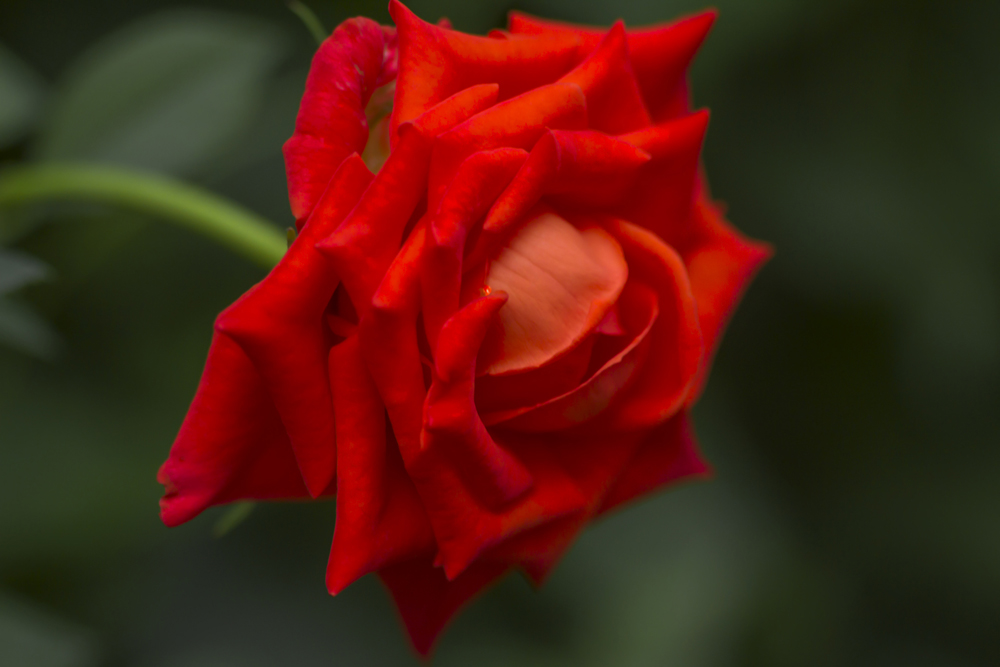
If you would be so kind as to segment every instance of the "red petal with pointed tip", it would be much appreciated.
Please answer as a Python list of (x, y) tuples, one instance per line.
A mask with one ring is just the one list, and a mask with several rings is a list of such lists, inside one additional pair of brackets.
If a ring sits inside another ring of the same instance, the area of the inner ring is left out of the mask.
[(359, 577), (387, 565), (433, 551), (434, 541), (430, 525), (412, 483), (406, 474), (394, 439), (387, 440), (384, 408), (362, 359), (356, 335), (331, 349), (329, 366), (337, 423), (338, 454), (337, 515), (327, 574), (327, 587), (335, 595)]
[[(420, 454), (406, 464), (420, 494), (437, 538), (440, 562), (449, 578), (457, 576), (486, 549), (516, 534), (581, 509), (585, 503), (577, 488), (545, 450), (535, 447), (519, 447), (516, 455), (494, 440), (478, 416), (473, 399), (476, 355), (486, 329), (506, 298), (491, 295), (470, 303), (449, 320), (442, 329), (437, 349), (434, 379), (426, 401)], [(508, 445), (517, 446), (517, 439), (512, 439)]]
[[(678, 113), (677, 100), (680, 96), (686, 105), (685, 74), (694, 56), (714, 23), (716, 12), (712, 10), (659, 26), (646, 27), (627, 32), (631, 63), (651, 116), (656, 123), (665, 120)], [(586, 51), (594, 49), (604, 33), (603, 29), (540, 19), (518, 12), (511, 12), (509, 19), (509, 30), (515, 34), (545, 36), (577, 36)]]
[(648, 494), (669, 483), (686, 478), (708, 475), (709, 468), (700, 457), (688, 414), (682, 411), (648, 434), (620, 477), (605, 498), (599, 512), (605, 513), (640, 496)]
[(693, 404), (700, 394), (707, 379), (712, 357), (718, 345), (726, 324), (754, 275), (772, 255), (771, 246), (747, 238), (732, 227), (725, 219), (720, 209), (712, 202), (706, 192), (699, 199), (692, 214), (692, 224), (688, 236), (676, 245), (684, 259), (697, 305), (700, 324), (704, 339), (704, 358), (697, 382), (689, 398), (689, 404)]
[(560, 202), (576, 205), (600, 205), (618, 201), (633, 184), (636, 174), (650, 159), (650, 155), (627, 141), (589, 130), (581, 131), (547, 130), (538, 140), (521, 169), (490, 209), (483, 226), (482, 232), (470, 254), (469, 264), (475, 265), (494, 255), (523, 222), (529, 218), (528, 213), (544, 195), (557, 195)]
[(470, 155), (479, 151), (508, 147), (530, 150), (548, 129), (585, 129), (587, 125), (586, 100), (579, 86), (572, 83), (562, 83), (541, 87), (485, 110), (440, 136), (433, 151), (429, 185), (430, 209), (434, 209), (461, 163)]
[(619, 216), (651, 231), (676, 248), (678, 241), (687, 231), (697, 193), (697, 183), (700, 153), (709, 118), (708, 112), (701, 111), (689, 116), (618, 137), (651, 155), (651, 159), (637, 174), (630, 184), (630, 189), (621, 199)]
[(308, 498), (287, 436), (262, 378), (241, 348), (225, 334), (215, 333), (198, 390), (166, 462), (161, 467), (157, 480), (167, 488), (160, 503), (162, 519), (167, 526), (176, 526), (193, 518), (209, 506), (240, 499)]
[(434, 137), (491, 104), (495, 98), (496, 88), (491, 86), (480, 86), (456, 94), (401, 128), (399, 140), (383, 166), (343, 225), (319, 244), (319, 248), (330, 258), (343, 281), (358, 314), (363, 316), (386, 271), (399, 250), (405, 226), (425, 193), (429, 160)]
[(423, 656), (428, 655), (440, 633), (458, 610), (507, 572), (508, 566), (497, 563), (477, 563), (449, 581), (439, 567), (434, 566), (429, 559), (417, 559), (382, 569), (379, 576), (392, 595), (416, 650)]
[(361, 320), (359, 327), (362, 355), (385, 406), (404, 461), (410, 461), (420, 449), (420, 436), (423, 420), (423, 407), (426, 391), (417, 334), (420, 294), (420, 260), (426, 244), (427, 228), (426, 219), (418, 224), (389, 268), (372, 301), (372, 306)]
[(574, 66), (582, 57), (578, 54), (579, 39), (571, 34), (550, 36), (498, 39), (469, 35), (424, 22), (397, 0), (391, 0), (389, 9), (399, 33), (399, 70), (392, 122), (393, 132), (401, 123), (416, 117), (445, 98), (471, 85), (486, 83), (499, 83), (501, 101), (554, 81)]
[(216, 327), (233, 338), (243, 347), (264, 379), (288, 433), (307, 486), (314, 497), (320, 495), (334, 479), (336, 460), (334, 419), (328, 379), (325, 367), (330, 341), (329, 332), (324, 328), (323, 315), (338, 283), (337, 276), (327, 261), (315, 248), (315, 243), (338, 226), (371, 179), (371, 174), (356, 153), (342, 164), (300, 234), (281, 261), (263, 280), (220, 315)]
[(463, 268), (462, 261), (467, 236), (472, 225), (480, 219), (527, 158), (527, 152), (518, 149), (503, 148), (475, 153), (462, 163), (430, 221), (430, 238), (422, 262), (423, 320), (428, 339), (432, 348), (436, 347), (438, 334), (445, 321), (458, 311)]
[(619, 134), (633, 131), (649, 126), (651, 121), (633, 72), (623, 23), (619, 21), (612, 27), (590, 55), (579, 65), (559, 80), (565, 83), (574, 83), (580, 86), (587, 98), (589, 125), (592, 129), (611, 134)]

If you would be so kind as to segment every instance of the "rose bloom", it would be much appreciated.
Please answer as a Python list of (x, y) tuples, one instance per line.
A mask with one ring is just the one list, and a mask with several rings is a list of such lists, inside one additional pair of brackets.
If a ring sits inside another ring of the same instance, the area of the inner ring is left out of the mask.
[(724, 324), (769, 249), (735, 232), (710, 197), (698, 162), (709, 113), (691, 112), (685, 71), (715, 18), (712, 12), (637, 31), (583, 28), (512, 13), (508, 30), (477, 37), (424, 22), (395, 0), (389, 5), (396, 29), (362, 18), (347, 20), (324, 42), (314, 57), (293, 136), (284, 148), (297, 235), (280, 264), (219, 316), (200, 386), (159, 478), (166, 488), (161, 517), (172, 527), (215, 505), (242, 499), (336, 499), (336, 519), (326, 581), (333, 595), (367, 572), (376, 572), (391, 592), (418, 651), (426, 653), (449, 618), (475, 594), (513, 568), (541, 583), (584, 526), (615, 507), (677, 480), (705, 474), (689, 420)]

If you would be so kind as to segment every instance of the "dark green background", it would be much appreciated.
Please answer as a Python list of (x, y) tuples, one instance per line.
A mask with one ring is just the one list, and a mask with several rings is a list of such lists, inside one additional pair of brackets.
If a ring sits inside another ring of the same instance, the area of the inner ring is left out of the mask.
[[(1000, 664), (1000, 69), (1000, 2), (719, 0), (720, 18), (692, 71), (696, 103), (714, 112), (704, 154), (714, 191), (742, 231), (773, 243), (778, 253), (752, 286), (728, 332), (695, 421), (717, 479), (657, 495), (589, 529), (540, 592), (513, 576), (473, 604), (447, 632), (434, 659), (436, 665), (968, 666)], [(168, 532), (158, 521), (156, 475), (196, 386), (216, 314), (263, 274), (248, 262), (188, 232), (105, 207), (60, 205), (0, 212), (3, 243), (51, 266), (49, 277), (3, 298), (35, 327), (0, 349), (0, 664), (41, 666), (128, 665), (164, 667), (415, 664), (391, 605), (375, 579), (366, 578), (335, 599), (325, 594), (323, 574), (335, 517), (332, 504), (263, 506), (223, 538), (212, 536), (222, 509)], [(93, 159), (160, 170), (230, 197), (285, 227), (290, 222), (279, 146), (290, 133), (314, 42), (283, 3), (260, 0), (174, 3), (164, 0), (0, 0), (0, 160)], [(508, 8), (577, 21), (642, 24), (701, 8), (689, 0), (412, 1), (411, 8), (430, 21), (447, 14), (459, 29), (480, 32), (501, 24)], [(355, 13), (389, 19), (382, 3), (311, 1), (328, 28)]]

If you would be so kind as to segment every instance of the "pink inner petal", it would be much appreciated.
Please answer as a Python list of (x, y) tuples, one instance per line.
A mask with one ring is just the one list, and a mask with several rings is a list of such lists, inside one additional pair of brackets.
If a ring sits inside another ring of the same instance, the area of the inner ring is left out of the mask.
[(509, 302), (499, 311), (498, 326), (489, 333), (480, 354), (480, 373), (498, 375), (536, 368), (553, 358), (570, 350), (600, 323), (623, 289), (628, 276), (628, 269), (620, 245), (600, 227), (578, 229), (555, 213), (544, 213), (523, 226), (490, 265), (485, 283), (492, 291), (503, 290), (509, 295)]

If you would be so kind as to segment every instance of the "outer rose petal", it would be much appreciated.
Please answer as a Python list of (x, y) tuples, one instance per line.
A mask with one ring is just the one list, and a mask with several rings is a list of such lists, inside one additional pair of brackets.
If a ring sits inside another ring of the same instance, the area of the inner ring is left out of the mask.
[(699, 198), (692, 215), (692, 229), (690, 235), (678, 244), (678, 250), (684, 258), (691, 281), (691, 288), (698, 306), (698, 313), (705, 344), (705, 356), (699, 376), (688, 402), (690, 406), (697, 400), (707, 379), (711, 361), (729, 317), (755, 274), (772, 255), (771, 246), (747, 238), (727, 223), (722, 213), (705, 192)]
[[(707, 35), (716, 17), (716, 11), (709, 11), (666, 24), (628, 31), (628, 43), (634, 72), (653, 120), (659, 122), (684, 111), (686, 107), (685, 73), (699, 47)], [(572, 35), (580, 39), (586, 51), (595, 48), (604, 33), (602, 29), (539, 19), (519, 12), (510, 12), (509, 27), (514, 34), (535, 35)], [(678, 97), (682, 103), (678, 106)]]
[(159, 471), (158, 481), (166, 486), (166, 492), (160, 503), (162, 519), (167, 526), (176, 526), (189, 520), (211, 505), (247, 498), (262, 499), (308, 497), (287, 436), (261, 377), (239, 345), (223, 333), (215, 333), (198, 390), (168, 458)]
[(621, 218), (646, 228), (674, 246), (691, 224), (692, 209), (698, 192), (697, 184), (700, 153), (709, 118), (708, 112), (701, 111), (691, 115), (619, 137), (625, 141), (648, 153), (652, 158), (631, 181), (629, 191), (621, 197), (618, 209)]
[(399, 73), (392, 120), (393, 136), (400, 124), (415, 117), (447, 97), (469, 86), (482, 83), (495, 83), (500, 85), (500, 99), (504, 100), (554, 81), (580, 60), (578, 52), (579, 39), (573, 35), (527, 37), (505, 40), (469, 35), (424, 22), (397, 0), (391, 0), (389, 8), (399, 33)]
[(708, 475), (710, 470), (700, 457), (689, 416), (686, 411), (682, 411), (647, 435), (625, 470), (603, 501), (598, 513), (605, 513), (633, 499), (651, 492), (673, 481), (690, 477)]
[(632, 70), (623, 22), (618, 21), (609, 31), (589, 56), (579, 65), (559, 80), (563, 82), (580, 85), (587, 98), (590, 129), (611, 134), (619, 134), (647, 127), (651, 121)]
[(429, 559), (418, 559), (381, 569), (379, 576), (392, 594), (415, 647), (421, 655), (428, 655), (437, 637), (448, 622), (463, 605), (506, 572), (509, 566), (493, 562), (477, 563), (452, 580), (447, 579), (441, 569), (433, 565)]
[(300, 226), (326, 189), (329, 181), (343, 160), (353, 153), (361, 154), (367, 141), (368, 131), (365, 108), (376, 86), (383, 84), (384, 55), (394, 56), (390, 50), (387, 54), (386, 33), (378, 23), (365, 18), (355, 18), (344, 22), (323, 43), (314, 56), (296, 123), (295, 134), (285, 143), (284, 150), (292, 211)]
[(326, 260), (314, 247), (316, 242), (338, 226), (371, 180), (371, 175), (361, 159), (355, 154), (342, 164), (299, 236), (269, 275), (220, 315), (216, 327), (240, 343), (264, 378), (290, 438), (306, 484), (314, 498), (320, 495), (334, 479), (336, 460), (334, 417), (325, 365), (331, 338), (323, 325), (323, 315), (337, 285), (337, 277)]

